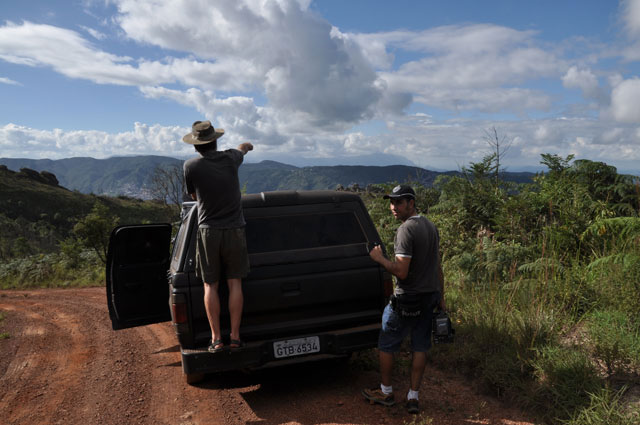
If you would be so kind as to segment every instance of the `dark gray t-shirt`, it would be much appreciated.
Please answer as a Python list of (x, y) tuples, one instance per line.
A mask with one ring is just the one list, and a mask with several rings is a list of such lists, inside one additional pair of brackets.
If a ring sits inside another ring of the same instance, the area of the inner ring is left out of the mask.
[(407, 279), (397, 281), (396, 294), (411, 294), (440, 291), (440, 287), (438, 275), (439, 265), (439, 234), (435, 225), (425, 217), (419, 216), (413, 216), (406, 220), (398, 229), (394, 238), (394, 244), (395, 256), (411, 258)]
[(242, 211), (241, 198), (238, 176), (238, 169), (244, 158), (243, 152), (236, 149), (230, 149), (225, 151), (213, 151), (199, 157), (187, 160), (184, 164), (184, 171), (186, 188), (189, 194), (196, 193), (197, 199), (199, 225), (204, 227), (219, 228), (233, 228), (245, 226), (245, 222)]

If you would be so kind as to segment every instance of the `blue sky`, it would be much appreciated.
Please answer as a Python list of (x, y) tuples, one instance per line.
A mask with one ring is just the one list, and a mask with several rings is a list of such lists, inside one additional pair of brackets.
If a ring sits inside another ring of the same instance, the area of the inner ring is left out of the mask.
[(149, 154), (182, 157), (193, 155), (192, 147), (180, 142), (194, 120), (207, 119), (226, 130), (221, 149), (250, 140), (256, 147), (247, 160), (271, 159), (296, 165), (353, 164), (384, 165), (402, 163), (433, 169), (456, 169), (480, 160), (491, 151), (486, 136), (493, 128), (510, 147), (503, 162), (510, 171), (539, 166), (540, 154), (547, 153), (606, 162), (625, 172), (640, 172), (640, 0), (493, 1), (383, 0), (103, 0), (57, 1), (4, 0), (0, 6), (0, 157), (43, 158), (96, 157)]

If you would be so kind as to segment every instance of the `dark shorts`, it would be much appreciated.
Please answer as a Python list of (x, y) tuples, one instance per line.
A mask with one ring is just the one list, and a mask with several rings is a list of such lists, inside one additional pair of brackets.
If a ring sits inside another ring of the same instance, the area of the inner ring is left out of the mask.
[(413, 352), (427, 352), (431, 346), (432, 325), (433, 311), (437, 305), (440, 299), (440, 292), (434, 292), (423, 295), (423, 313), (417, 317), (404, 317), (393, 309), (390, 303), (384, 309), (382, 320), (382, 327), (380, 331), (378, 346), (379, 350), (384, 352), (391, 353), (398, 352), (403, 341), (408, 334), (411, 333), (411, 348)]
[(246, 241), (245, 230), (243, 226), (239, 228), (222, 229), (208, 228), (199, 228), (198, 232), (196, 258), (196, 276), (200, 277), (205, 283), (212, 284), (219, 281), (222, 278), (227, 279), (242, 278), (246, 277), (249, 271), (249, 262)]

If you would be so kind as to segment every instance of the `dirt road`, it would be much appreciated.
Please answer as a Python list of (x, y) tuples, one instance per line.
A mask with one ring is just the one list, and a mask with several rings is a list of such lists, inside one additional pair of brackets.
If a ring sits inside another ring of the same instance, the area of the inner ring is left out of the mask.
[[(423, 413), (417, 417), (406, 414), (402, 402), (391, 408), (368, 405), (360, 395), (361, 389), (378, 383), (378, 376), (371, 353), (348, 360), (319, 362), (247, 372), (238, 372), (215, 375), (197, 386), (186, 385), (182, 374), (179, 349), (170, 324), (162, 324), (115, 332), (110, 329), (104, 288), (0, 291), (0, 312), (6, 316), (0, 327), (0, 332), (9, 332), (10, 338), (0, 339), (0, 424), (97, 424), (106, 425), (139, 424), (399, 424), (411, 423), (432, 424), (529, 424), (517, 410), (508, 408), (489, 398), (476, 395), (463, 379), (428, 368), (421, 394), (424, 400), (431, 398), (431, 402), (422, 401)], [(406, 378), (398, 374), (396, 399), (407, 392)]]

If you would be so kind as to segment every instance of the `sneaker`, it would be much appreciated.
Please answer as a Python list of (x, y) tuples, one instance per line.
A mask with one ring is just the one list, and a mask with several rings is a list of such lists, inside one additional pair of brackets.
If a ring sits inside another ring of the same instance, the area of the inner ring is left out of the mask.
[(414, 399), (409, 399), (406, 404), (406, 406), (408, 413), (414, 414), (418, 414), (420, 410), (419, 408), (419, 404), (418, 400)]
[(386, 406), (391, 406), (395, 404), (395, 401), (393, 393), (387, 395), (383, 393), (379, 387), (372, 389), (364, 389), (361, 394), (369, 401), (371, 405), (376, 403)]

